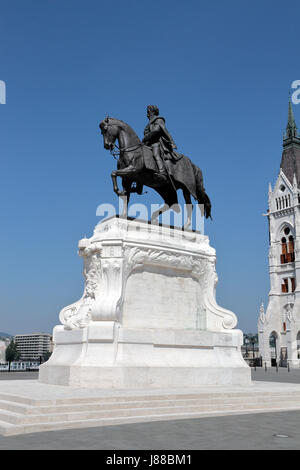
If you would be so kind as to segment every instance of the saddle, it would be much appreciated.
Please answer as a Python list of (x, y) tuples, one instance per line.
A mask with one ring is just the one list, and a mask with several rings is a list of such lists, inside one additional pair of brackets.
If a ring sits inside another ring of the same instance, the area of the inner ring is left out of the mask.
[[(156, 161), (153, 156), (152, 148), (144, 144), (140, 147), (134, 151), (134, 154), (132, 158), (131, 165), (137, 168), (142, 168), (148, 170), (156, 172), (160, 172), (159, 171)], [(165, 164), (169, 169), (168, 163), (172, 163), (171, 166), (177, 163), (184, 155), (173, 152), (176, 154), (171, 156), (165, 155), (162, 159), (165, 163)], [(172, 156), (174, 159), (173, 161)]]
[[(152, 152), (152, 148), (145, 145), (143, 145), (131, 152), (130, 151), (131, 155), (129, 166), (134, 168), (137, 170), (144, 169), (149, 170), (154, 172), (158, 172), (158, 168)], [(124, 164), (121, 164), (120, 168), (124, 168)]]

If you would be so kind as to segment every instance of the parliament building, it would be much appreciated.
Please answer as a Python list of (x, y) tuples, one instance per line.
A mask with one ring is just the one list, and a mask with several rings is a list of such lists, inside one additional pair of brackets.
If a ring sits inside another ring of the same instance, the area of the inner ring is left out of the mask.
[(258, 326), (260, 354), (264, 365), (299, 367), (300, 363), (300, 137), (295, 122), (291, 100), (289, 100), (288, 121), (283, 140), (283, 150), (279, 174), (274, 189), (269, 185), (268, 209), (267, 215), (269, 226), (269, 267), (270, 283), (269, 302), (265, 313), (263, 305), (261, 305)]

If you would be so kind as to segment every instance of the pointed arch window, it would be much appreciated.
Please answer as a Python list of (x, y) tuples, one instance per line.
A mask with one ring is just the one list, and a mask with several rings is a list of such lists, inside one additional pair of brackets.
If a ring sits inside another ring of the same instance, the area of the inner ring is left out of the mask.
[(283, 280), (282, 278), (282, 283), (281, 287), (282, 293), (288, 293), (289, 291), (288, 278), (284, 278)]
[(294, 292), (296, 287), (296, 285), (295, 278), (290, 278), (291, 282), (291, 291)]
[(291, 234), (288, 239), (288, 252), (287, 256), (288, 262), (293, 262), (295, 261), (294, 244), (294, 238)]
[(285, 237), (284, 236), (281, 240), (281, 264), (284, 264), (288, 262), (287, 259), (288, 252), (287, 247), (287, 241)]

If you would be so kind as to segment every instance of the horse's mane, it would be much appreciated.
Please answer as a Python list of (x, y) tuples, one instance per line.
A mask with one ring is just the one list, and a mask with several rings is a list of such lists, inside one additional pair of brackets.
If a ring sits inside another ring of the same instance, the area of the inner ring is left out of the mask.
[(129, 129), (133, 130), (130, 125), (123, 121), (119, 119), (111, 117), (108, 117), (108, 124), (112, 123), (109, 121), (116, 121), (116, 122), (121, 124), (121, 127), (129, 128)]
[(130, 127), (128, 124), (121, 120), (116, 118), (111, 117), (109, 117), (105, 119), (108, 119), (108, 124), (112, 119), (112, 121), (116, 121), (121, 123), (125, 125), (125, 126), (129, 126)]
[[(112, 124), (111, 121), (113, 121), (117, 123), (119, 123), (120, 127), (124, 130), (126, 130), (130, 132), (134, 135), (139, 139), (139, 138), (136, 133), (129, 124), (119, 119), (111, 117), (109, 117), (102, 121), (103, 122), (108, 124)], [(105, 120), (108, 119), (108, 122)]]

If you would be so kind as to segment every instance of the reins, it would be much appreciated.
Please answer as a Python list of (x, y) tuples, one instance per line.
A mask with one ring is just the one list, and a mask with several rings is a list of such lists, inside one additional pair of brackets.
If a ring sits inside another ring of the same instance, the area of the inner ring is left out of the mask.
[[(121, 152), (125, 153), (127, 152), (134, 151), (136, 150), (144, 145), (145, 144), (141, 143), (137, 145), (136, 146), (124, 148), (120, 148), (115, 144), (114, 143), (114, 148), (110, 150), (111, 155), (116, 159), (120, 156)], [(115, 152), (114, 149), (117, 148), (119, 152)]]
[[(135, 146), (129, 147), (119, 148), (116, 143), (112, 144), (114, 145), (113, 149), (111, 149), (110, 148), (110, 152), (113, 157), (113, 158), (117, 160), (117, 157), (120, 157), (120, 155), (122, 152), (124, 153), (137, 150), (139, 148), (143, 146), (144, 145), (141, 141), (141, 143)], [(107, 122), (107, 126), (109, 124), (108, 117), (106, 118)], [(114, 149), (117, 148), (118, 150), (118, 152), (117, 153)]]

